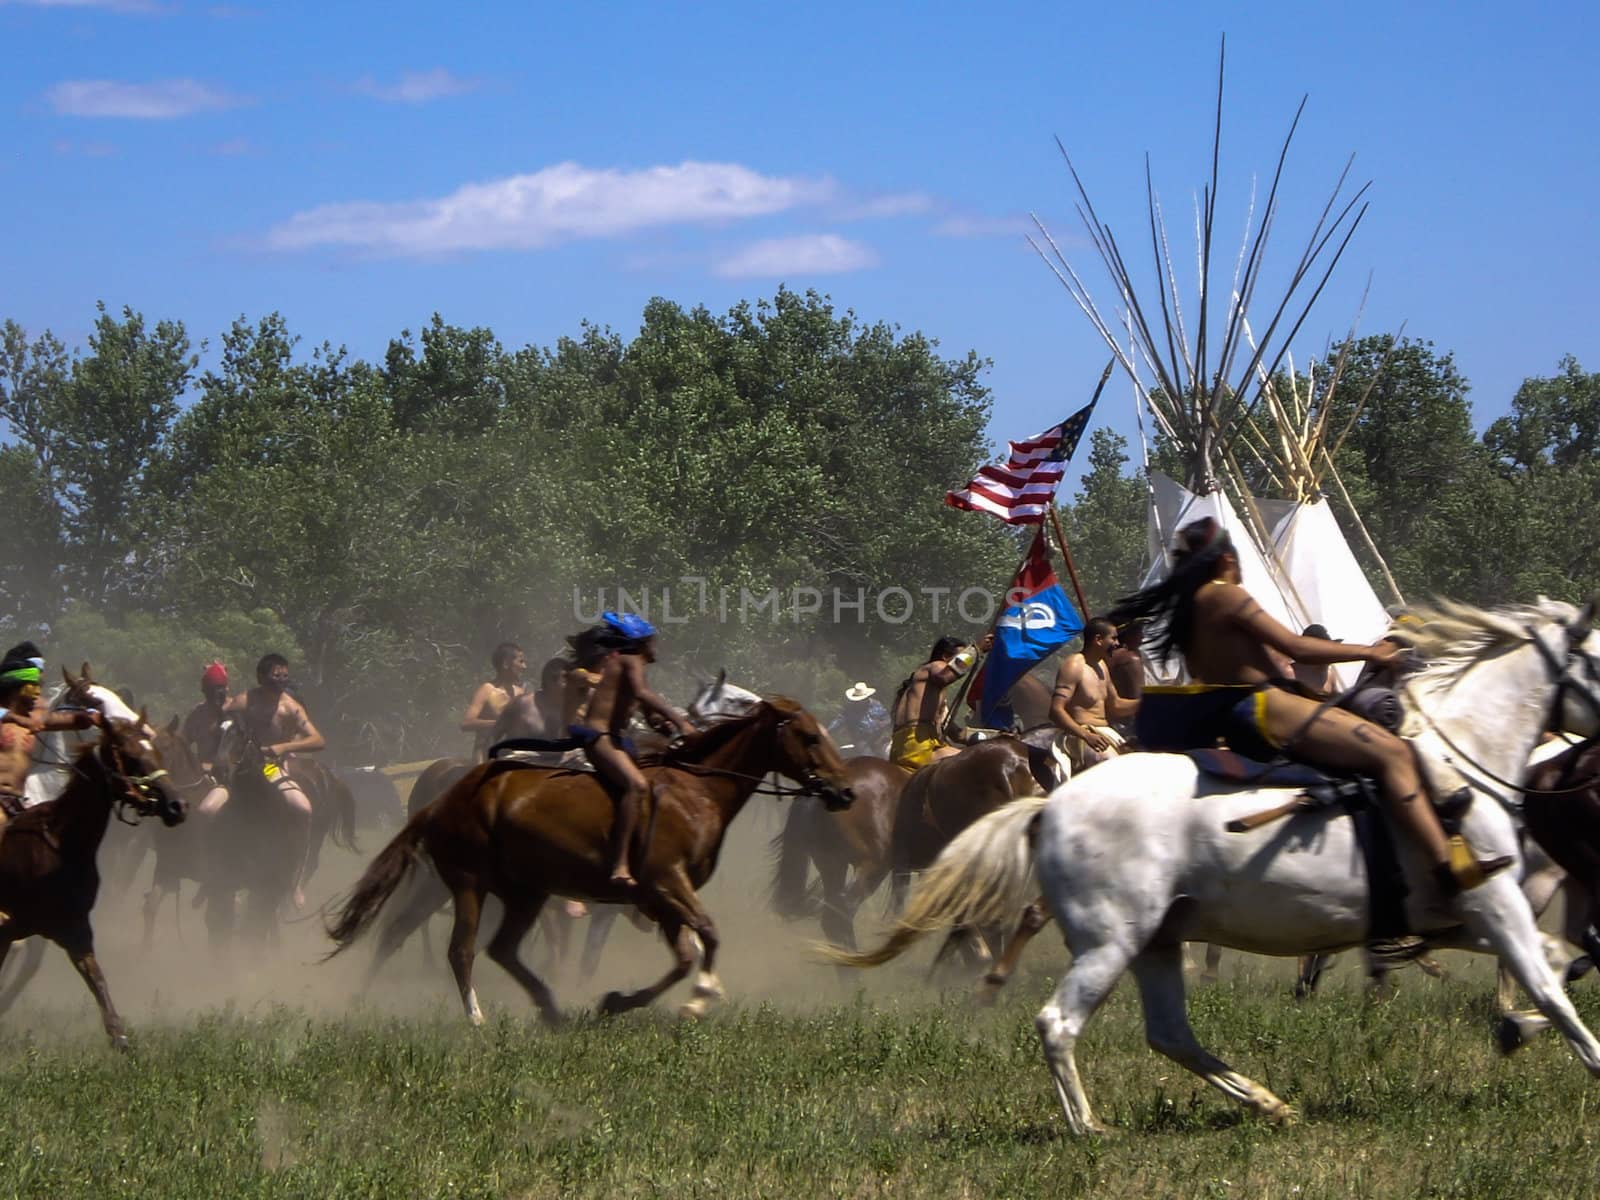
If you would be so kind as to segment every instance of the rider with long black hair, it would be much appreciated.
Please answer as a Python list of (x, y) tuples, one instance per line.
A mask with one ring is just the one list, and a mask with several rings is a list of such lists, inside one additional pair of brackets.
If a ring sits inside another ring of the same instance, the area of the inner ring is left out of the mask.
[(1390, 665), (1402, 649), (1392, 641), (1360, 646), (1296, 634), (1270, 616), (1241, 585), (1240, 560), (1230, 537), (1217, 521), (1207, 516), (1180, 529), (1171, 572), (1163, 581), (1122, 601), (1110, 616), (1116, 622), (1147, 618), (1162, 627), (1153, 649), (1164, 660), (1179, 651), (1195, 684), (1182, 705), (1151, 705), (1149, 692), (1139, 716), (1138, 739), (1144, 749), (1183, 749), (1212, 744), (1220, 737), (1241, 754), (1268, 759), (1282, 755), (1318, 766), (1365, 773), (1376, 778), (1390, 815), (1427, 857), (1442, 893), (1451, 897), (1512, 864), (1510, 856), (1478, 861), (1461, 837), (1447, 837), (1429, 800), (1412, 748), (1394, 734), (1346, 710), (1317, 702), (1282, 671), (1273, 654), (1307, 665), (1358, 661), (1378, 665)]

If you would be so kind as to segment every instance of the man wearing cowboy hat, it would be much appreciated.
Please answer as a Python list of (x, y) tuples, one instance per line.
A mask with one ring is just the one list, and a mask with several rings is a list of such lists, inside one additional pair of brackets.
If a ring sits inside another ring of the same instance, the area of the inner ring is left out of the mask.
[(880, 702), (873, 698), (877, 691), (864, 681), (857, 681), (847, 688), (845, 694), (846, 704), (828, 727), (828, 731), (839, 744), (842, 750), (852, 750), (858, 754), (881, 755), (889, 718), (888, 712)]

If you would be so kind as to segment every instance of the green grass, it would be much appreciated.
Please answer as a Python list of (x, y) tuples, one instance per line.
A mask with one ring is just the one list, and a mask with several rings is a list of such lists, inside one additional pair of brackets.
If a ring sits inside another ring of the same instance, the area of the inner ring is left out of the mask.
[[(1126, 983), (1107, 1004), (1079, 1048), (1087, 1089), (1114, 1136), (1090, 1142), (1068, 1136), (1031, 1025), (1049, 984), (1042, 965), (1021, 976), (996, 1011), (976, 1012), (964, 993), (934, 994), (910, 968), (895, 976), (901, 989), (805, 1011), (733, 1004), (702, 1024), (684, 1024), (660, 1011), (603, 1023), (586, 1017), (553, 1034), (538, 1028), (502, 993), (489, 1026), (475, 1032), (441, 1006), (431, 1016), (392, 1017), (369, 1011), (334, 1020), (287, 1008), (135, 1023), (136, 1053), (116, 1058), (77, 1020), (61, 1034), (41, 1008), (14, 1013), (0, 1027), (0, 1194), (27, 1196), (611, 1197), (1128, 1196), (1346, 1197), (1351, 1196), (1593, 1196), (1600, 1188), (1590, 1079), (1553, 1034), (1508, 1061), (1493, 1054), (1487, 972), (1437, 984), (1409, 972), (1398, 998), (1382, 1005), (1363, 1000), (1347, 971), (1330, 992), (1306, 1007), (1288, 1001), (1282, 968), (1250, 963), (1223, 985), (1194, 991), (1190, 1008), (1202, 1042), (1297, 1106), (1300, 1122), (1284, 1129), (1262, 1123), (1144, 1047), (1134, 989)], [(1586, 1020), (1600, 1023), (1600, 989), (1577, 986)]]

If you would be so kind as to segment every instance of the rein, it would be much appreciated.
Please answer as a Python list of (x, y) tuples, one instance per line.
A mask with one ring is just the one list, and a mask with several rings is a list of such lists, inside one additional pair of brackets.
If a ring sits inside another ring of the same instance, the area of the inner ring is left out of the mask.
[[(1402, 682), (1400, 690), (1411, 700), (1412, 707), (1432, 732), (1472, 770), (1514, 793), (1545, 796), (1571, 795), (1586, 791), (1600, 781), (1600, 772), (1596, 772), (1579, 784), (1560, 788), (1530, 788), (1523, 784), (1508, 780), (1483, 766), (1461, 748), (1426, 711), (1416, 698), (1408, 681)], [(1552, 714), (1559, 711), (1564, 693), (1571, 690), (1585, 700), (1596, 713), (1600, 716), (1600, 700), (1591, 689), (1580, 685), (1568, 678), (1566, 667), (1530, 628), (1527, 638), (1537, 649), (1556, 679), (1556, 688), (1552, 703)], [(1586, 673), (1594, 677), (1595, 671), (1587, 656), (1583, 656)], [(1579, 744), (1590, 747), (1600, 741), (1599, 735)], [(1582, 644), (1583, 637), (1576, 637), (1572, 645)], [(1569, 639), (1574, 638), (1574, 632), (1569, 629)], [(1573, 756), (1575, 763), (1581, 754)]]

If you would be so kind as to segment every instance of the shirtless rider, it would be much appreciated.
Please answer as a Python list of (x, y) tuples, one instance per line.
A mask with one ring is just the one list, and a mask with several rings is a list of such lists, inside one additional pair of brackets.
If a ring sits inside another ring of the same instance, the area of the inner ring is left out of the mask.
[(523, 680), (527, 665), (524, 650), (512, 642), (503, 642), (495, 648), (490, 658), (495, 677), (479, 685), (468, 702), (459, 729), (474, 735), (473, 755), (475, 760), (482, 760), (488, 748), (488, 740), (501, 713), (510, 702), (527, 693), (528, 689)]
[(1051, 701), (1050, 716), (1052, 723), (1070, 735), (1069, 753), (1075, 770), (1081, 771), (1121, 754), (1125, 740), (1112, 723), (1130, 719), (1138, 709), (1138, 699), (1122, 697), (1110, 667), (1111, 657), (1120, 645), (1116, 625), (1103, 617), (1095, 617), (1085, 624), (1083, 651), (1065, 657), (1059, 668)]
[(967, 673), (975, 662), (975, 653), (970, 643), (958, 637), (946, 635), (937, 640), (930, 651), (928, 660), (901, 683), (893, 702), (890, 761), (912, 773), (932, 763), (959, 753), (962, 748), (948, 744), (941, 738), (943, 690)]
[[(1243, 586), (1239, 560), (1227, 531), (1209, 516), (1181, 528), (1168, 579), (1120, 603), (1116, 616), (1165, 619), (1165, 633), (1156, 650), (1164, 658), (1178, 648), (1195, 683), (1214, 687), (1199, 694), (1193, 728), (1185, 732), (1209, 745), (1220, 733), (1236, 751), (1253, 744), (1265, 758), (1278, 753), (1318, 766), (1363, 772), (1377, 779), (1389, 817), (1426, 857), (1440, 891), (1448, 898), (1479, 885), (1516, 861), (1508, 856), (1479, 861), (1461, 836), (1447, 837), (1429, 799), (1412, 747), (1385, 729), (1346, 710), (1310, 699), (1281, 666), (1283, 660), (1309, 665), (1357, 661), (1380, 665), (1392, 663), (1401, 649), (1391, 641), (1356, 646), (1296, 634), (1268, 615)], [(1150, 741), (1144, 733), (1149, 711), (1141, 714), (1140, 742)]]
[(617, 792), (617, 812), (612, 834), (610, 882), (629, 889), (637, 884), (627, 861), (641, 803), (650, 786), (634, 759), (633, 743), (625, 731), (635, 711), (643, 709), (668, 723), (681, 734), (693, 733), (693, 727), (646, 684), (645, 667), (656, 660), (655, 628), (636, 614), (603, 612), (602, 623), (570, 639), (575, 659), (569, 675), (569, 698), (583, 697), (581, 714), (575, 710), (567, 732), (575, 738), (599, 776)]
[[(243, 729), (259, 746), (267, 760), (265, 774), (289, 808), (296, 832), (295, 867), (293, 893), (295, 908), (304, 908), (303, 875), (310, 839), (312, 816), (311, 803), (292, 775), (292, 755), (322, 750), (327, 744), (300, 702), (289, 694), (289, 663), (283, 656), (270, 652), (258, 662), (256, 670), (257, 686), (225, 703), (225, 712), (238, 715)], [(203, 800), (199, 812), (208, 818), (216, 815), (227, 801), (227, 792), (219, 789)]]

